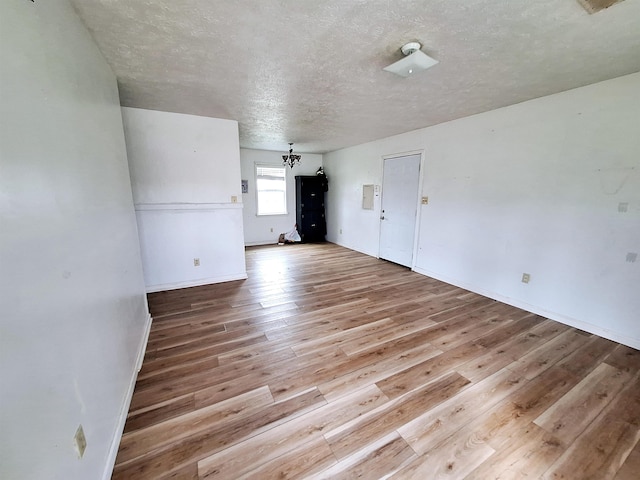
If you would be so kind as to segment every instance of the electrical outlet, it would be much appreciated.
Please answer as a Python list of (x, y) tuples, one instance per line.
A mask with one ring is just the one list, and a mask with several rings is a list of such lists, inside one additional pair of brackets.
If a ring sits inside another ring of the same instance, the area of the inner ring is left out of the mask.
[(428, 204), (428, 196), (424, 196), (423, 198), (422, 196), (421, 203), (424, 205)]
[(272, 234), (274, 230), (273, 231), (273, 227), (272, 228), (271, 226), (270, 231)]
[(237, 196), (231, 196), (231, 202), (233, 203), (237, 203), (238, 199)]
[(75, 448), (79, 459), (83, 457), (87, 444), (82, 425), (79, 426), (74, 436)]
[(628, 211), (628, 202), (622, 202), (618, 204), (618, 212), (623, 213), (629, 212)]
[(194, 258), (193, 261), (195, 267), (201, 266), (200, 265), (200, 259), (198, 258)]
[(343, 232), (342, 228), (341, 230), (340, 228), (339, 233), (342, 234)]
[(638, 254), (635, 252), (628, 252), (626, 256), (626, 261), (630, 263), (635, 263), (637, 259)]
[(528, 284), (530, 280), (530, 274), (528, 273), (523, 273), (522, 276), (522, 283), (524, 283)]

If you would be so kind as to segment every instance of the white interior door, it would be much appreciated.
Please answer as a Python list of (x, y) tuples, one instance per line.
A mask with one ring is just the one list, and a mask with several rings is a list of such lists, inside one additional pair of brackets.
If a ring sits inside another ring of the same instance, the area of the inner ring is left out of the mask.
[(380, 258), (409, 267), (412, 266), (419, 184), (420, 154), (404, 156), (384, 159), (383, 174), (379, 254)]

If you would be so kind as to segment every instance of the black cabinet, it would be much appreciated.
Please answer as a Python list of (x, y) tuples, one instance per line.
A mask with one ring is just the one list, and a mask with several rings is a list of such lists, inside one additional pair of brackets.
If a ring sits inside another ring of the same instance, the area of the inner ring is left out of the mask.
[(296, 176), (296, 219), (298, 230), (303, 242), (320, 242), (325, 240), (326, 231), (325, 208), (324, 201), (325, 193), (328, 189), (328, 184), (326, 176), (322, 175), (314, 176)]

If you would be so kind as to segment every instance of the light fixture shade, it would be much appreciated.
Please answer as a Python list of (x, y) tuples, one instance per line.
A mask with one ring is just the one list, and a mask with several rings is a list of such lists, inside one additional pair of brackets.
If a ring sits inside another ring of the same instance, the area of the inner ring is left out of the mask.
[(296, 164), (300, 164), (301, 156), (302, 155), (297, 154), (293, 154), (293, 143), (289, 143), (290, 148), (288, 154), (286, 154), (282, 155), (284, 165), (289, 165), (292, 169)]
[(395, 74), (405, 78), (414, 75), (419, 72), (423, 71), (440, 62), (428, 56), (420, 50), (416, 50), (416, 51), (396, 62), (384, 68), (384, 70)]

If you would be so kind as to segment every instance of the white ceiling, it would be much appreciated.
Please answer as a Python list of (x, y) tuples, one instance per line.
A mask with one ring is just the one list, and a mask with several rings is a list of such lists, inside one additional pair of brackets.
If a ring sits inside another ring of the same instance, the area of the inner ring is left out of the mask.
[[(627, 0), (591, 16), (574, 0), (71, 0), (118, 78), (122, 105), (238, 120), (241, 147), (285, 151), (289, 142), (295, 142), (295, 151), (321, 153), (389, 136), (627, 74), (640, 71), (640, 0)], [(402, 57), (399, 48), (408, 41), (420, 41), (423, 51), (441, 63), (407, 80), (381, 69)]]

